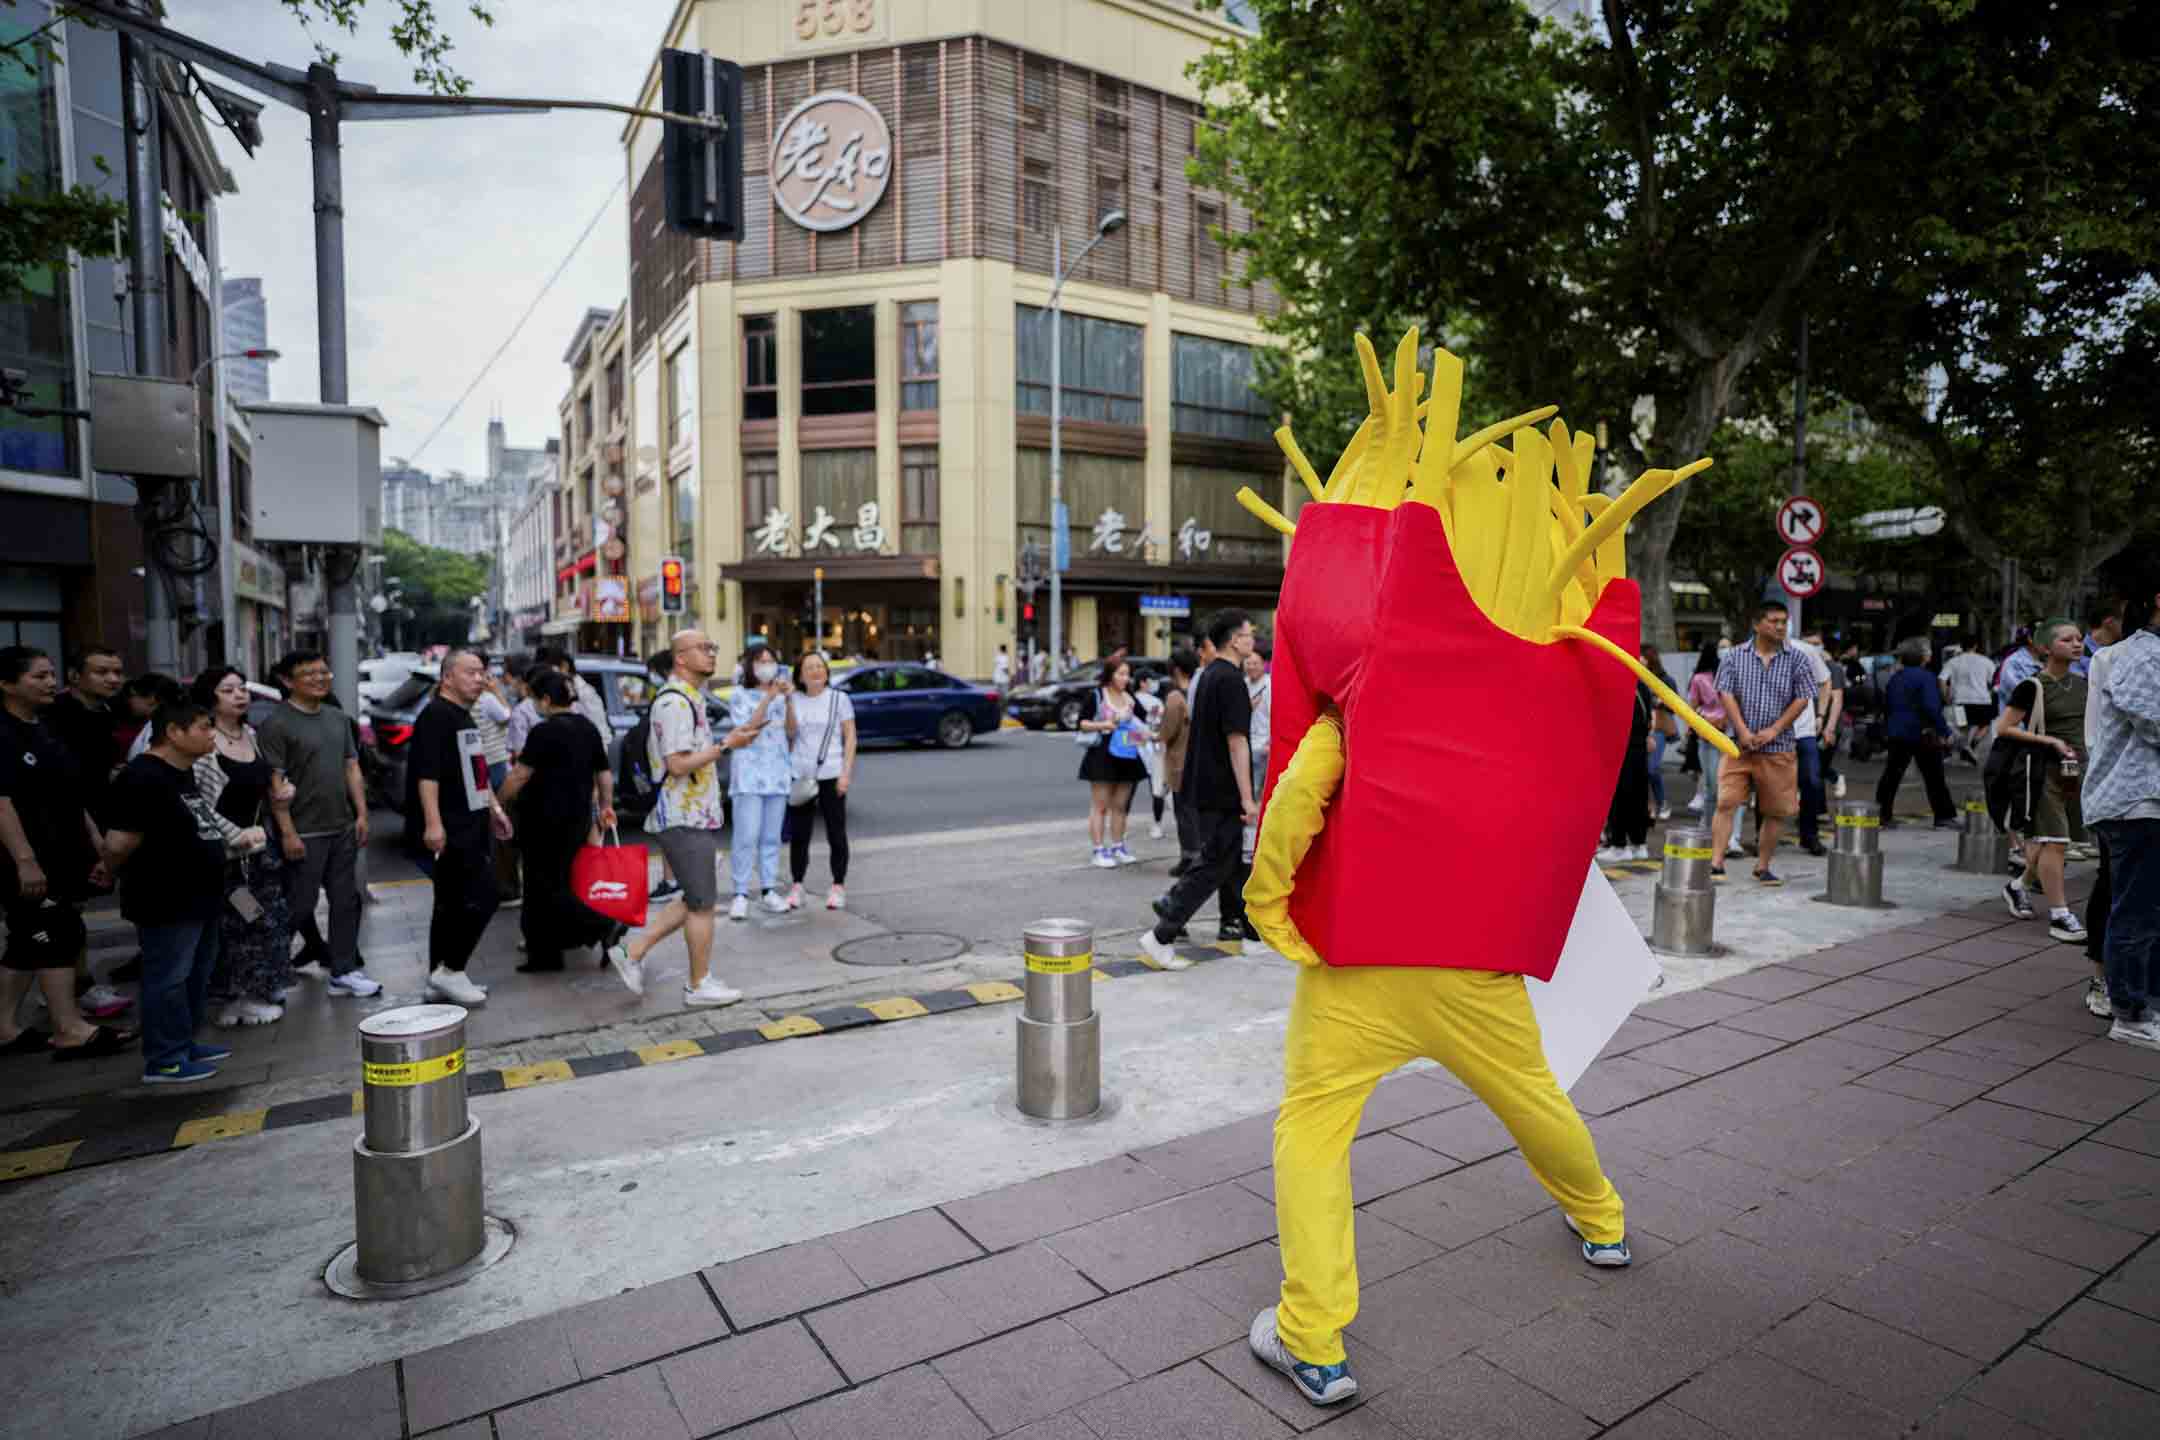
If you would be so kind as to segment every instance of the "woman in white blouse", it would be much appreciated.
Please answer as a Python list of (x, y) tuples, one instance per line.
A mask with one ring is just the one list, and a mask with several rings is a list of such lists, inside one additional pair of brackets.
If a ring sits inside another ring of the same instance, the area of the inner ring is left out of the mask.
[(787, 814), (792, 884), (785, 901), (789, 910), (801, 908), (814, 816), (822, 816), (826, 828), (832, 884), (826, 899), (827, 910), (844, 910), (849, 851), (846, 827), (846, 802), (857, 754), (856, 726), (851, 701), (845, 693), (831, 688), (829, 665), (823, 654), (812, 650), (798, 662), (793, 707), (796, 726), (793, 748), (794, 773), (798, 780), (815, 777), (816, 793), (801, 805), (791, 804)]

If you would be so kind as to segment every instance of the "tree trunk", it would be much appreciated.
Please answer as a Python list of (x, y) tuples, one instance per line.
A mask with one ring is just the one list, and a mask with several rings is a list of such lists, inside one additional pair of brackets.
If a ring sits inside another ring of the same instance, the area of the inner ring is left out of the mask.
[[(1642, 639), (1670, 652), (1677, 648), (1671, 585), (1673, 566), (1670, 551), (1690, 486), (1716, 482), (1715, 467), (1653, 501), (1629, 526), (1627, 538), (1628, 573), (1642, 588)], [(1678, 468), (1702, 456), (1728, 408), (1735, 380), (1752, 356), (1732, 352), (1696, 366), (1685, 404), (1676, 422), (1668, 429), (1661, 427), (1650, 439), (1660, 468)]]

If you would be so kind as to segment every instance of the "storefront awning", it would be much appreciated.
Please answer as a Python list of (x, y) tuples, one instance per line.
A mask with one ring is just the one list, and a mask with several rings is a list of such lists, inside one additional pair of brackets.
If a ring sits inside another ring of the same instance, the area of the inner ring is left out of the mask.
[(825, 584), (831, 585), (851, 581), (897, 580), (936, 580), (940, 576), (938, 557), (930, 555), (834, 555), (826, 557), (762, 557), (720, 566), (722, 579), (743, 582), (813, 583), (815, 569), (823, 567)]

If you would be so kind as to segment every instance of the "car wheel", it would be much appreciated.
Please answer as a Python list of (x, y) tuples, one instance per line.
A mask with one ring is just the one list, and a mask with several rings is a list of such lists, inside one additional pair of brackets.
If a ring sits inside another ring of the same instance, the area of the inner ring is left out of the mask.
[(974, 735), (973, 723), (965, 713), (956, 710), (947, 712), (939, 719), (936, 735), (937, 742), (942, 748), (953, 749), (964, 748), (970, 744)]
[(1083, 703), (1077, 698), (1068, 698), (1059, 704), (1057, 715), (1060, 728), (1069, 731), (1076, 731), (1081, 723), (1083, 714)]

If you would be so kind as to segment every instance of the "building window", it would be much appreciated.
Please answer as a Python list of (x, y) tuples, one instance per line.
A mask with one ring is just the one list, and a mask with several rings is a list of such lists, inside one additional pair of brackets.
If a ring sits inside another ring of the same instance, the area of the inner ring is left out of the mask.
[(746, 317), (743, 322), (744, 346), (742, 414), (745, 420), (770, 420), (778, 418), (778, 373), (776, 323), (772, 315)]
[(1274, 429), (1270, 413), (1254, 388), (1254, 350), (1248, 345), (1177, 334), (1173, 346), (1173, 431), (1237, 440), (1266, 441)]
[(806, 311), (802, 317), (802, 413), (805, 417), (868, 413), (876, 410), (876, 359), (874, 307), (859, 307)]
[(1051, 166), (1047, 162), (1029, 160), (1024, 163), (1022, 187), (1022, 224), (1027, 231), (1047, 234), (1055, 214)]
[(762, 525), (767, 515), (780, 507), (780, 481), (777, 454), (763, 453), (743, 456), (743, 490), (745, 531), (752, 531)]
[(594, 398), (592, 390), (588, 387), (581, 392), (578, 401), (577, 423), (579, 428), (580, 450), (590, 447), (596, 435), (594, 420)]
[(937, 554), (939, 549), (939, 525), (940, 487), (938, 450), (934, 447), (906, 447), (901, 455), (901, 551), (908, 554)]
[[(59, 265), (24, 270), (16, 292), (0, 298), (0, 365), (27, 376), (23, 405), (42, 408), (72, 408), (77, 404), (67, 268)], [(60, 135), (51, 67), (56, 63), (41, 43), (31, 42), (9, 52), (0, 73), (0, 174), (8, 193), (56, 193), (61, 187)], [(0, 468), (57, 475), (78, 474), (77, 422), (59, 417), (36, 418), (0, 408)], [(46, 23), (43, 7), (0, 10), (0, 41), (19, 43)]]
[(1195, 298), (1203, 303), (1220, 303), (1223, 293), (1223, 279), (1225, 271), (1225, 246), (1221, 236), (1224, 221), (1222, 207), (1214, 201), (1196, 199), (1194, 203), (1193, 243), (1194, 251)]
[(874, 449), (819, 450), (805, 451), (801, 456), (801, 530), (806, 551), (820, 555), (873, 553), (867, 541), (876, 540), (882, 545), (882, 523), (873, 510), (877, 498), (876, 453)]
[(938, 408), (939, 342), (938, 306), (936, 302), (909, 302), (900, 305), (901, 355), (901, 408), (905, 411), (933, 411)]
[(603, 424), (610, 429), (623, 418), (625, 395), (623, 358), (619, 354), (608, 361), (605, 374), (606, 411)]
[(1054, 84), (1049, 62), (1029, 55), (1023, 62), (1022, 85), (1022, 121), (1029, 129), (1044, 129), (1047, 125)]
[[(695, 471), (683, 471), (668, 475), (665, 492), (666, 522), (669, 528), (669, 554), (680, 557), (684, 561), (686, 577), (696, 575), (696, 534), (697, 484)], [(685, 584), (687, 602), (694, 612), (695, 584)]]
[[(1144, 390), (1143, 327), (1066, 311), (1062, 318), (1062, 413), (1068, 419), (1136, 426), (1141, 425)], [(1017, 405), (1022, 414), (1050, 414), (1051, 316), (1047, 309), (1023, 305), (1017, 308)]]
[(685, 342), (670, 353), (666, 361), (666, 390), (667, 408), (666, 427), (667, 443), (670, 451), (687, 442), (693, 433), (695, 396), (689, 345)]

